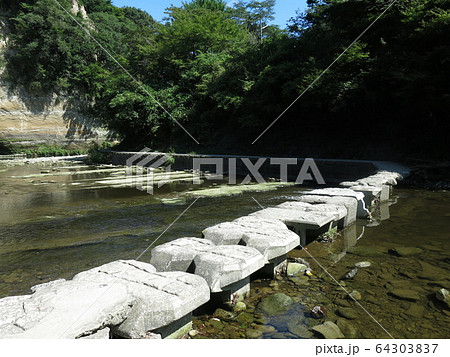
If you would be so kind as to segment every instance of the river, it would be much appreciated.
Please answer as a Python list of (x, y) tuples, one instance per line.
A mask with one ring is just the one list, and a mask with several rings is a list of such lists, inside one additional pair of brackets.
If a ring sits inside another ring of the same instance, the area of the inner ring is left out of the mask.
[[(246, 302), (246, 315), (238, 321), (224, 310), (215, 311), (221, 324), (211, 321), (211, 315), (198, 316), (194, 323), (199, 333), (196, 337), (225, 338), (261, 337), (266, 338), (313, 338), (310, 328), (325, 321), (310, 317), (309, 311), (313, 306), (320, 305), (327, 310), (326, 320), (340, 321), (341, 328), (356, 338), (447, 338), (449, 333), (450, 311), (434, 295), (439, 288), (450, 288), (450, 257), (448, 246), (450, 227), (450, 193), (408, 189), (394, 189), (394, 199), (389, 207), (384, 207), (383, 219), (374, 222), (358, 221), (352, 232), (345, 232), (332, 243), (311, 243), (306, 251), (293, 251), (290, 258), (303, 258), (310, 262), (313, 275), (308, 278), (295, 279), (284, 277), (269, 281), (255, 281), (252, 285), (252, 295)], [(43, 164), (0, 168), (0, 297), (30, 293), (31, 286), (59, 278), (69, 279), (79, 272), (118, 259), (135, 259), (149, 247), (182, 237), (200, 237), (203, 228), (245, 215), (260, 209), (254, 199), (264, 206), (274, 205), (285, 201), (306, 188), (288, 187), (269, 192), (251, 192), (229, 197), (201, 198), (184, 215), (178, 217), (194, 199), (188, 199), (185, 204), (164, 204), (161, 200), (177, 193), (198, 188), (183, 182), (163, 186), (152, 195), (132, 188), (105, 187), (95, 182), (115, 175), (114, 167), (98, 168), (77, 164), (63, 166)], [(263, 314), (257, 307), (259, 301), (275, 293), (283, 293), (291, 297), (295, 303), (287, 310), (274, 315)], [(338, 284), (343, 276), (359, 261), (369, 261), (372, 267), (360, 269), (354, 278), (343, 282), (348, 292), (356, 290), (360, 295), (359, 305), (347, 299), (346, 294)], [(399, 298), (395, 293), (404, 289), (416, 292), (416, 296)], [(149, 262), (151, 248), (139, 259)], [(205, 182), (202, 187), (213, 187), (214, 182)], [(345, 240), (350, 236), (351, 245)]]

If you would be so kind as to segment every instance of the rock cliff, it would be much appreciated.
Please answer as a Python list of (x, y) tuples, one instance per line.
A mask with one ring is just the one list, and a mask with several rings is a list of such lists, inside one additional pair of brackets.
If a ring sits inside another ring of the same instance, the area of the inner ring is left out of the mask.
[[(13, 89), (4, 77), (5, 63), (3, 55), (7, 49), (9, 31), (7, 18), (0, 14), (0, 140), (41, 142), (57, 144), (81, 143), (104, 138), (107, 132), (96, 126), (94, 120), (83, 113), (80, 103), (75, 100), (55, 95), (45, 96), (37, 96), (22, 89)], [(77, 1), (73, 1), (71, 12), (80, 12), (86, 17), (86, 12), (83, 6), (79, 6)]]

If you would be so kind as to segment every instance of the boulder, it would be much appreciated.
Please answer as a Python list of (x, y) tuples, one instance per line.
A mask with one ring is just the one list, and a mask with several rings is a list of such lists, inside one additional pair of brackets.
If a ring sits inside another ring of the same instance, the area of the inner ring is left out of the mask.
[(154, 248), (152, 251), (150, 263), (158, 271), (177, 271), (192, 272), (190, 269), (195, 257), (200, 253), (210, 251), (211, 247), (216, 246), (208, 240), (197, 238), (180, 238), (165, 244), (160, 245)]
[(271, 207), (273, 208), (266, 208), (251, 214), (250, 216), (275, 219), (279, 220), (287, 225), (298, 224), (310, 225), (319, 228), (335, 220), (335, 213), (320, 212), (316, 212), (312, 211), (308, 212), (294, 210), (287, 208)]

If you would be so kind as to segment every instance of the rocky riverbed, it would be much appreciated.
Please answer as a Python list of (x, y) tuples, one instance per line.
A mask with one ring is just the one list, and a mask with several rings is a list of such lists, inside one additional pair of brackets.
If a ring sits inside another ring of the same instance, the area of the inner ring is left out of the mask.
[[(421, 222), (426, 218), (425, 207), (412, 209), (411, 202), (398, 206), (401, 211), (408, 211), (408, 215), (401, 217), (402, 212), (394, 208), (391, 219), (374, 228), (367, 228), (361, 240), (345, 254), (339, 262), (335, 262), (337, 247), (344, 245), (340, 236), (333, 243), (313, 242), (306, 250), (296, 250), (291, 253), (291, 259), (303, 260), (310, 265), (312, 274), (308, 276), (303, 270), (291, 275), (280, 276), (270, 281), (255, 280), (252, 285), (251, 296), (238, 306), (225, 306), (208, 315), (198, 317), (191, 338), (390, 338), (447, 338), (449, 333), (450, 309), (448, 290), (450, 286), (450, 260), (447, 245), (447, 232), (441, 229), (449, 226), (447, 210), (441, 212), (434, 225), (427, 228), (435, 233), (425, 233), (426, 227), (419, 228)], [(422, 198), (435, 196), (429, 193), (421, 193)], [(412, 229), (419, 229), (415, 236)], [(414, 218), (420, 222), (411, 223)]]

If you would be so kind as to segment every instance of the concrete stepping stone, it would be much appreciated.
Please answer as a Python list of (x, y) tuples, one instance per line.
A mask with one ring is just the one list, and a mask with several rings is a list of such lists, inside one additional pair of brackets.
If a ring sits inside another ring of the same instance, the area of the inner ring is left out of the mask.
[(356, 192), (362, 192), (365, 196), (364, 198), (366, 206), (371, 206), (380, 202), (384, 202), (388, 200), (390, 196), (390, 192), (391, 190), (389, 185), (385, 185), (381, 184), (377, 185), (368, 185), (358, 182), (359, 181), (353, 182), (349, 182), (345, 181), (340, 183), (340, 186), (348, 188)]
[(77, 282), (86, 281), (90, 282), (123, 284), (128, 291), (130, 310), (121, 312), (126, 318), (122, 323), (113, 325), (112, 330), (114, 334), (126, 338), (144, 338), (149, 331), (158, 334), (165, 338), (173, 338), (183, 334), (189, 330), (192, 325), (192, 312), (210, 300), (210, 292), (206, 281), (199, 276), (182, 272), (156, 272), (156, 268), (147, 263), (130, 260), (128, 261), (118, 261), (107, 264), (76, 275), (73, 280)]
[(72, 281), (59, 280), (33, 287), (31, 295), (0, 299), (0, 338), (106, 338), (110, 330), (115, 335), (127, 338), (143, 338), (150, 331), (154, 331), (166, 338), (181, 328), (190, 328), (192, 311), (207, 302), (211, 296), (205, 280), (198, 276), (181, 272), (157, 273), (155, 268), (149, 264), (135, 261), (117, 261), (77, 274)]
[(355, 191), (359, 192), (363, 192), (366, 196), (366, 204), (370, 205), (376, 198), (380, 202), (388, 201), (389, 197), (392, 190), (392, 186), (397, 184), (397, 179), (401, 179), (402, 175), (398, 173), (394, 172), (382, 171), (378, 173), (365, 178), (360, 179), (355, 181), (349, 181), (341, 182), (339, 186), (347, 187)]
[(208, 252), (216, 245), (211, 241), (200, 238), (181, 238), (158, 246), (152, 249), (150, 264), (154, 266), (159, 271), (181, 271), (195, 274), (194, 259), (199, 253)]
[(344, 228), (344, 220), (347, 214), (347, 210), (344, 206), (329, 204), (310, 204), (305, 202), (293, 201), (289, 201), (278, 205), (275, 207), (291, 209), (308, 212), (319, 212), (330, 213), (335, 215), (335, 220), (340, 228)]
[(313, 235), (319, 236), (318, 235), (327, 231), (329, 227), (336, 223), (334, 218), (336, 217), (334, 213), (319, 212), (308, 212), (295, 210), (287, 208), (272, 207), (274, 208), (267, 208), (250, 214), (250, 216), (258, 217), (268, 219), (278, 219), (300, 236), (300, 242), (301, 246), (305, 246), (307, 241), (307, 231)]
[(309, 195), (305, 195), (297, 197), (296, 200), (302, 202), (309, 203), (314, 205), (319, 204), (329, 204), (346, 207), (347, 214), (344, 218), (344, 222), (343, 223), (344, 227), (350, 226), (352, 224), (356, 221), (358, 204), (358, 200), (354, 197), (334, 196), (313, 195), (307, 194)]
[(212, 293), (224, 293), (223, 296), (237, 295), (242, 296), (248, 293), (250, 286), (250, 275), (263, 267), (265, 263), (263, 255), (255, 248), (236, 245), (227, 245), (217, 246), (205, 239), (193, 238), (181, 238), (176, 240), (163, 244), (154, 248), (151, 255), (151, 263), (159, 271), (166, 271), (174, 269), (191, 272), (205, 279)]
[[(15, 319), (7, 324), (11, 327), (4, 326), (0, 328), (1, 332), (5, 331), (6, 335), (0, 335), (1, 338), (24, 338), (29, 339), (42, 338), (79, 338), (93, 333), (107, 326), (123, 322), (127, 315), (122, 312), (129, 312), (130, 301), (126, 287), (122, 284), (64, 281), (60, 280), (50, 284), (36, 285), (34, 294), (23, 297), (13, 297), (22, 299), (20, 309), (16, 306), (10, 306), (7, 315), (15, 314)], [(15, 331), (10, 325), (16, 326)], [(0, 306), (4, 305), (1, 299)]]
[(264, 256), (266, 263), (283, 256), (284, 257), (291, 250), (299, 246), (300, 242), (299, 236), (287, 228), (285, 224), (278, 220), (270, 219), (264, 219), (257, 217), (246, 216), (237, 219), (231, 222), (224, 222), (207, 228), (202, 232), (205, 239), (210, 241), (217, 245), (243, 245), (257, 249)]
[(357, 200), (358, 204), (357, 209), (357, 218), (363, 218), (367, 217), (370, 213), (366, 206), (365, 201), (365, 197), (364, 193), (355, 191), (351, 189), (347, 188), (325, 188), (323, 189), (317, 189), (310, 191), (304, 192), (304, 195), (326, 196), (335, 197), (351, 197)]

